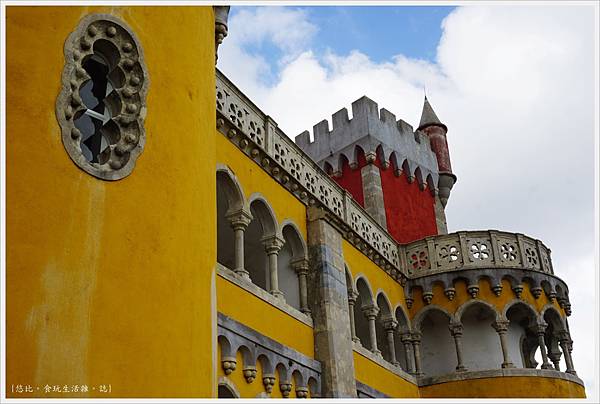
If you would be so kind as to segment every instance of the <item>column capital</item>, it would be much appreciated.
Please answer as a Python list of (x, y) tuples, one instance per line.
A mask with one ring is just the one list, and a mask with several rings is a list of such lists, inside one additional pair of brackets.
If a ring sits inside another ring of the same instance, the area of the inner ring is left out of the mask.
[(542, 337), (545, 333), (547, 327), (547, 323), (543, 322), (542, 322), (534, 325), (530, 328), (532, 332), (539, 336), (542, 335)]
[(453, 323), (455, 322), (451, 323), (448, 326), (450, 332), (453, 337), (460, 336), (463, 334), (463, 327), (462, 323)]
[(361, 309), (364, 315), (370, 320), (374, 320), (377, 316), (378, 315), (380, 310), (376, 305), (373, 304), (365, 306), (362, 306)]
[(307, 274), (309, 269), (309, 263), (308, 259), (303, 257), (292, 261), (290, 263), (295, 272), (299, 275), (303, 274)]
[(385, 316), (387, 317), (382, 318), (383, 326), (386, 331), (395, 331), (396, 327), (398, 326), (398, 322), (390, 316)]
[(349, 303), (353, 305), (355, 304), (359, 296), (359, 294), (355, 291), (351, 289), (348, 289), (347, 291), (348, 299)]
[(568, 344), (572, 343), (572, 341), (568, 332), (564, 330), (560, 331), (559, 331), (557, 335), (558, 338), (561, 343), (568, 343)]
[(232, 212), (227, 212), (225, 217), (228, 219), (233, 229), (236, 230), (240, 229), (245, 231), (252, 219), (252, 216), (250, 212), (244, 209), (240, 209)]
[(271, 236), (263, 237), (261, 240), (267, 254), (277, 254), (281, 249), (285, 243), (284, 239), (277, 235), (273, 235)]
[(491, 325), (496, 331), (498, 333), (506, 333), (508, 330), (508, 326), (509, 328), (510, 321), (506, 319), (501, 319), (494, 321)]
[(412, 341), (412, 336), (410, 332), (407, 332), (400, 334), (401, 342), (404, 344), (410, 344)]
[(415, 343), (420, 344), (422, 336), (422, 334), (420, 331), (416, 331), (411, 334), (411, 339), (413, 343)]

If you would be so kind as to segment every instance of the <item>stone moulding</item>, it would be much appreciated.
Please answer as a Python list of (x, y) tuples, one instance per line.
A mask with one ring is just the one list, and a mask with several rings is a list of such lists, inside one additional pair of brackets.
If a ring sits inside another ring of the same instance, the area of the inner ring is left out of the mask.
[[(262, 376), (268, 394), (273, 387), (276, 371), (279, 375), (280, 388), (285, 393), (290, 391), (287, 387), (294, 379), (297, 391), (305, 392), (311, 387), (311, 394), (316, 397), (320, 395), (321, 385), (321, 366), (320, 362), (263, 335), (230, 317), (218, 312), (218, 322), (217, 336), (221, 349), (221, 364), (227, 375), (241, 365), (248, 383), (252, 383), (257, 376)], [(236, 353), (241, 350), (244, 364), (236, 364)], [(262, 364), (262, 375), (258, 375), (256, 371), (258, 361)]]
[[(146, 97), (149, 85), (149, 79), (141, 44), (134, 33), (125, 22), (110, 14), (89, 14), (84, 17), (67, 39), (64, 46), (65, 65), (62, 74), (62, 88), (56, 102), (56, 114), (61, 130), (63, 144), (70, 158), (79, 168), (96, 177), (105, 180), (119, 180), (129, 175), (134, 168), (137, 159), (143, 150), (145, 142), (144, 120), (146, 113)], [(82, 134), (75, 124), (77, 117), (84, 113), (87, 108), (79, 93), (82, 87), (91, 77), (82, 65), (85, 60), (97, 53), (109, 58), (108, 62), (111, 70), (108, 77), (114, 91), (103, 100), (110, 113), (102, 129), (110, 127), (110, 134), (107, 138), (106, 161), (100, 162), (89, 162), (81, 150)]]
[(352, 198), (350, 194), (331, 179), (328, 174), (282, 131), (271, 117), (265, 114), (217, 69), (216, 76), (216, 97), (217, 129), (253, 161), (304, 204), (309, 207), (308, 215), (312, 220), (322, 217), (336, 227), (347, 240), (404, 287), (407, 280), (440, 273), (478, 269), (496, 270), (498, 276), (511, 269), (543, 273), (554, 278), (550, 250), (540, 241), (518, 233), (511, 233), (494, 230), (478, 231), (465, 231), (444, 235), (433, 236), (407, 244), (400, 245)]

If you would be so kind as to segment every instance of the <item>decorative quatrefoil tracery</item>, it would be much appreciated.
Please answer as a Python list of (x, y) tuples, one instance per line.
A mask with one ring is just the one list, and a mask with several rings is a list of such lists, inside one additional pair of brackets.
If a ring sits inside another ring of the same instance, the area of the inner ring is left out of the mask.
[(125, 23), (111, 15), (94, 13), (83, 18), (76, 29), (67, 39), (64, 50), (66, 61), (62, 77), (62, 89), (56, 104), (57, 117), (62, 130), (62, 139), (66, 150), (75, 164), (88, 173), (105, 180), (118, 180), (130, 174), (145, 144), (144, 119), (146, 110), (145, 100), (149, 82), (140, 44), (131, 30)]

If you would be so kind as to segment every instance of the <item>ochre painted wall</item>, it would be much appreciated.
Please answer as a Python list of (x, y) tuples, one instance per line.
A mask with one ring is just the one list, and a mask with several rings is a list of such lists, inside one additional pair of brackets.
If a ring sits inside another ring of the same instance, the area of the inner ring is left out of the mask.
[(246, 198), (248, 198), (254, 193), (258, 193), (262, 194), (274, 211), (279, 225), (284, 219), (291, 219), (298, 227), (304, 240), (306, 240), (306, 207), (292, 194), (271, 177), (259, 166), (233, 144), (220, 132), (216, 131), (216, 136), (217, 162), (228, 166), (236, 176), (241, 186)]
[(353, 352), (356, 379), (362, 383), (367, 385), (385, 394), (390, 397), (399, 398), (410, 398), (419, 397), (419, 388), (414, 384), (394, 374), (367, 358), (356, 352)]
[(314, 351), (313, 328), (301, 322), (270, 304), (223, 278), (218, 275), (217, 280), (217, 302), (218, 311), (255, 330), (260, 333), (273, 339), (280, 343), (298, 351), (310, 358), (314, 358)]
[(461, 381), (456, 381), (420, 387), (421, 398), (479, 398), (483, 397), (492, 398), (558, 398), (562, 397), (577, 398), (585, 398), (584, 388), (580, 385), (570, 381), (553, 378), (513, 376), (511, 377), (472, 379)]
[[(6, 16), (7, 94), (7, 207), (7, 330), (7, 384), (53, 385), (78, 384), (111, 384), (112, 397), (209, 397), (215, 395), (215, 374), (213, 360), (215, 345), (211, 279), (215, 261), (215, 134), (214, 17), (212, 7), (8, 7)], [(108, 183), (86, 174), (73, 163), (64, 149), (55, 113), (55, 103), (61, 87), (64, 42), (83, 16), (92, 12), (111, 13), (130, 25), (143, 46), (150, 82), (147, 101), (146, 146), (129, 178)], [(89, 392), (88, 396), (109, 397), (104, 393)], [(83, 395), (56, 393), (56, 397)]]

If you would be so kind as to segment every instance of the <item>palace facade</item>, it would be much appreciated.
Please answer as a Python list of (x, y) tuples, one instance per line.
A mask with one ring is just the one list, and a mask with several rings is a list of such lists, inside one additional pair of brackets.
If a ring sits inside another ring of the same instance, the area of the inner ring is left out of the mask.
[(425, 97), (421, 121), (414, 127), (365, 96), (351, 103), (352, 119), (344, 109), (293, 139), (236, 87), (233, 81), (215, 68), (218, 45), (226, 38), (228, 7), (8, 7), (6, 12), (7, 258), (6, 390), (9, 397), (277, 397), (304, 398), (327, 397), (421, 398), (470, 397), (585, 397), (584, 385), (575, 372), (568, 321), (571, 310), (568, 287), (555, 273), (549, 248), (541, 241), (522, 234), (493, 230), (447, 232), (445, 210), (459, 173), (453, 173), (447, 139), (452, 134)]

